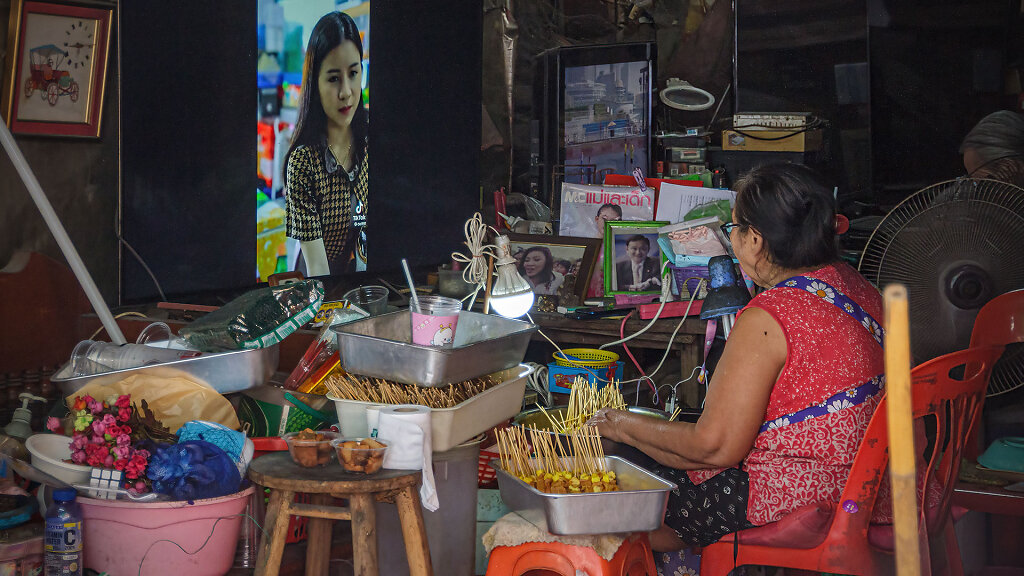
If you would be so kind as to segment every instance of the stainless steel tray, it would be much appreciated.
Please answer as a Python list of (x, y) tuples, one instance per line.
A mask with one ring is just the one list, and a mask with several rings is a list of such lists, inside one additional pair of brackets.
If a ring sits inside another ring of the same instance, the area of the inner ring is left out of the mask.
[(217, 353), (207, 353), (197, 357), (159, 364), (113, 371), (84, 376), (73, 376), (70, 363), (65, 364), (50, 379), (57, 386), (63, 395), (67, 396), (76, 392), (88, 383), (95, 382), (102, 384), (114, 383), (136, 374), (145, 374), (161, 377), (181, 377), (208, 384), (222, 395), (249, 389), (267, 382), (276, 370), (279, 362), (279, 345), (274, 345), (266, 348), (230, 351)]
[(539, 528), (555, 535), (602, 534), (656, 530), (663, 523), (669, 495), (677, 486), (619, 457), (605, 456), (606, 466), (616, 473), (620, 491), (616, 492), (570, 494), (554, 494), (542, 493), (502, 469), (498, 460), (492, 460), (490, 466), (496, 470), (502, 500), (508, 508)]
[(430, 387), (441, 386), (468, 380), (515, 366), (522, 361), (532, 334), (538, 327), (531, 323), (467, 311), (460, 312), (453, 348), (445, 349), (411, 344), (411, 320), (409, 310), (377, 316), (331, 328), (337, 335), (338, 345), (344, 369), (357, 374)]

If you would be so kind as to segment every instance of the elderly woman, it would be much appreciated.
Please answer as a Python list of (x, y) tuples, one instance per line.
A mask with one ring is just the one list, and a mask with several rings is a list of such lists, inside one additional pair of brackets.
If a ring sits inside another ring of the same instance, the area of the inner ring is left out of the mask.
[(1006, 110), (991, 113), (977, 123), (963, 140), (960, 148), (965, 169), (970, 177), (992, 179), (1010, 183), (1024, 188), (1024, 114)]
[(603, 409), (593, 419), (603, 436), (637, 447), (659, 463), (655, 471), (680, 485), (670, 496), (665, 526), (651, 534), (652, 547), (663, 551), (715, 542), (727, 533), (776, 521), (806, 504), (838, 500), (863, 434), (880, 397), (883, 368), (881, 333), (882, 302), (879, 292), (859, 273), (838, 259), (832, 191), (809, 168), (784, 163), (755, 169), (739, 180), (732, 224), (726, 226), (741, 267), (763, 289), (739, 314), (710, 383), (703, 413), (696, 423), (661, 421), (623, 411)]

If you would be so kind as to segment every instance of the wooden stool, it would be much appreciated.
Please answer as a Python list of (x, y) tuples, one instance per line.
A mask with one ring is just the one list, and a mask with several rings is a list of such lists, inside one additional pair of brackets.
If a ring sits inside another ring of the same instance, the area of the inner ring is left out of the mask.
[[(249, 467), (248, 476), (255, 483), (272, 489), (264, 525), (268, 533), (261, 541), (257, 562), (256, 576), (277, 576), (280, 567), (290, 515), (309, 517), (305, 576), (324, 576), (329, 572), (332, 520), (352, 520), (354, 572), (361, 576), (378, 576), (378, 568), (374, 500), (396, 502), (411, 576), (433, 576), (431, 561), (417, 487), (421, 475), (420, 471), (384, 469), (373, 475), (350, 474), (335, 462), (320, 468), (304, 468), (295, 464), (288, 452), (280, 452), (256, 458)], [(311, 504), (294, 503), (296, 492), (310, 493)], [(331, 497), (348, 498), (350, 506), (346, 508), (331, 505)]]

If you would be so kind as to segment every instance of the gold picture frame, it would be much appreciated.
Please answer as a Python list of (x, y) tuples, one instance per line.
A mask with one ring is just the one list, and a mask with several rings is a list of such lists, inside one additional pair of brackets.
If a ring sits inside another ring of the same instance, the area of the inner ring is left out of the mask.
[(12, 0), (2, 103), (3, 116), (12, 133), (21, 134), (91, 138), (99, 138), (100, 133), (113, 9), (22, 0)]

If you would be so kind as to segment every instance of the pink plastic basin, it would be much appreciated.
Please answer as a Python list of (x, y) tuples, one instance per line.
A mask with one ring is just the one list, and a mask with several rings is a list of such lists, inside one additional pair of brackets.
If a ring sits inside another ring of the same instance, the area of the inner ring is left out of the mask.
[(221, 576), (231, 569), (238, 540), (241, 522), (250, 520), (242, 516), (254, 487), (223, 497), (203, 500), (147, 503), (94, 499), (83, 497), (77, 498), (83, 513), (84, 565), (99, 572), (106, 572), (111, 576), (164, 575)]

